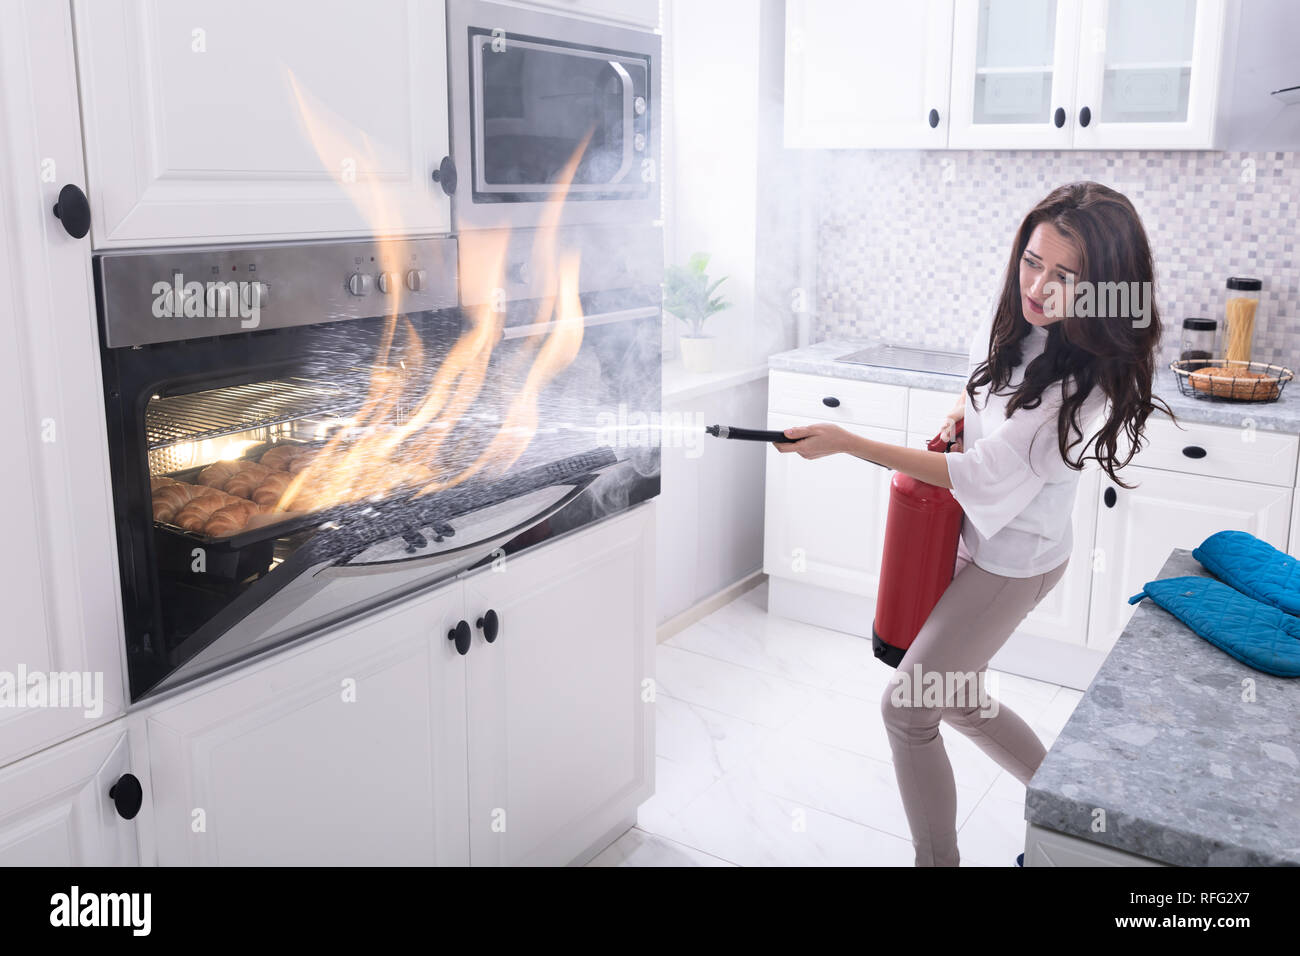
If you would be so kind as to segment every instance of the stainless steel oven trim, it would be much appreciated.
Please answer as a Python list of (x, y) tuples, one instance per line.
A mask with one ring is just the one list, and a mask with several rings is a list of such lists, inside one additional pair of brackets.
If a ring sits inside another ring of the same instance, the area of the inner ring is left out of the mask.
[[(633, 100), (631, 79), (623, 63), (636, 64), (643, 62), (628, 56), (618, 57), (592, 50), (520, 40), (508, 40), (509, 46), (522, 48), (556, 52), (606, 61), (619, 73), (623, 88), (623, 159), (612, 183), (570, 185), (568, 192), (598, 192), (603, 193), (638, 190), (645, 184), (639, 183), (629, 184), (621, 182), (632, 166), (633, 141)], [(552, 184), (529, 185), (521, 184), (488, 184), (484, 178), (481, 157), (472, 156), (475, 189), (481, 193), (532, 193), (543, 194), (557, 192), (557, 187)], [(472, 82), (475, 89), (481, 89), (483, 76), (483, 51), (494, 39), (488, 35), (481, 35), (475, 38)], [(476, 99), (473, 120), (480, 151), (485, 143), (485, 119), (481, 95)]]
[[(660, 316), (661, 310), (657, 305), (639, 308), (601, 313), (582, 317), (584, 328), (626, 321), (630, 321)], [(507, 327), (502, 334), (502, 340), (524, 337), (548, 332), (560, 325), (563, 320)]]

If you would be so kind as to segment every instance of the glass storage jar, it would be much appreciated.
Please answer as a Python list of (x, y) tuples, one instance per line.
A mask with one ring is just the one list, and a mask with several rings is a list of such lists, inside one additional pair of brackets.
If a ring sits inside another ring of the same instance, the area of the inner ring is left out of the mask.
[(1256, 314), (1260, 298), (1261, 279), (1245, 277), (1230, 277), (1227, 281), (1226, 319), (1224, 332), (1225, 356), (1226, 360), (1249, 362), (1251, 358), (1251, 350)]
[[(1189, 317), (1184, 319), (1179, 359), (1183, 361), (1206, 364), (1215, 358), (1217, 321), (1207, 317)], [(1191, 368), (1200, 367), (1200, 364), (1192, 364)]]

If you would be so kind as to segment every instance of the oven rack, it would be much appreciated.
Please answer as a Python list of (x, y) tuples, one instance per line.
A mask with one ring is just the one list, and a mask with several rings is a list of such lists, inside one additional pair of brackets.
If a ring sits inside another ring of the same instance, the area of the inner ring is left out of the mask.
[(146, 405), (145, 422), (147, 449), (153, 451), (184, 443), (201, 441), (254, 430), (317, 415), (346, 415), (358, 410), (364, 403), (358, 392), (333, 384), (302, 377), (288, 377), (159, 398)]

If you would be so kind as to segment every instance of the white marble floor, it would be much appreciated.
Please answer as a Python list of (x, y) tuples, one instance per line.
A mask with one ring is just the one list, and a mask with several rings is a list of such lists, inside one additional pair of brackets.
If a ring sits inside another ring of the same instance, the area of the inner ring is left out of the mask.
[[(869, 640), (768, 616), (764, 583), (657, 647), (656, 794), (640, 808), (637, 825), (591, 861), (592, 866), (863, 865), (913, 865), (913, 852), (878, 703), (892, 670), (874, 658)], [(1024, 843), (1024, 787), (957, 731), (941, 724), (940, 732), (956, 775), (961, 865), (1012, 866)], [(1079, 691), (990, 670), (990, 693), (1025, 719), (1049, 748), (1082, 695)]]

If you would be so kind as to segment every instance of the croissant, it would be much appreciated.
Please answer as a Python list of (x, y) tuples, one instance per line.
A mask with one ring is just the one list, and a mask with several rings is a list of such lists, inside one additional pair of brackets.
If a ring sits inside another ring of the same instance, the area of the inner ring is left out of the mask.
[(208, 489), (204, 493), (196, 497), (177, 512), (173, 522), (190, 532), (202, 532), (206, 523), (216, 511), (230, 504), (242, 500), (221, 492)]
[(173, 520), (177, 512), (197, 496), (210, 490), (202, 486), (197, 486), (179, 482), (173, 482), (155, 489), (152, 498), (154, 521), (169, 522)]
[(245, 499), (249, 498), (256, 487), (272, 473), (267, 466), (252, 462), (241, 462), (239, 472), (227, 480), (223, 489), (226, 493)]
[(306, 450), (292, 458), (288, 465), (288, 470), (292, 475), (296, 475), (303, 470), (311, 466), (317, 455), (317, 450), (316, 449)]
[(276, 471), (267, 476), (256, 488), (252, 494), (252, 500), (260, 505), (274, 506), (294, 479), (287, 471)]
[(174, 479), (165, 476), (155, 477), (151, 476), (150, 481), (151, 491), (156, 491), (160, 488), (168, 485), (177, 483)]
[(275, 445), (263, 454), (260, 461), (264, 465), (274, 470), (287, 470), (291, 461), (302, 453), (304, 447), (297, 445), (285, 443)]
[(262, 506), (250, 501), (241, 499), (217, 509), (203, 526), (204, 533), (214, 537), (224, 537), (242, 530), (250, 517), (263, 511)]
[(229, 461), (217, 461), (201, 470), (197, 479), (198, 484), (215, 488), (223, 491), (227, 481), (239, 471), (239, 462)]

